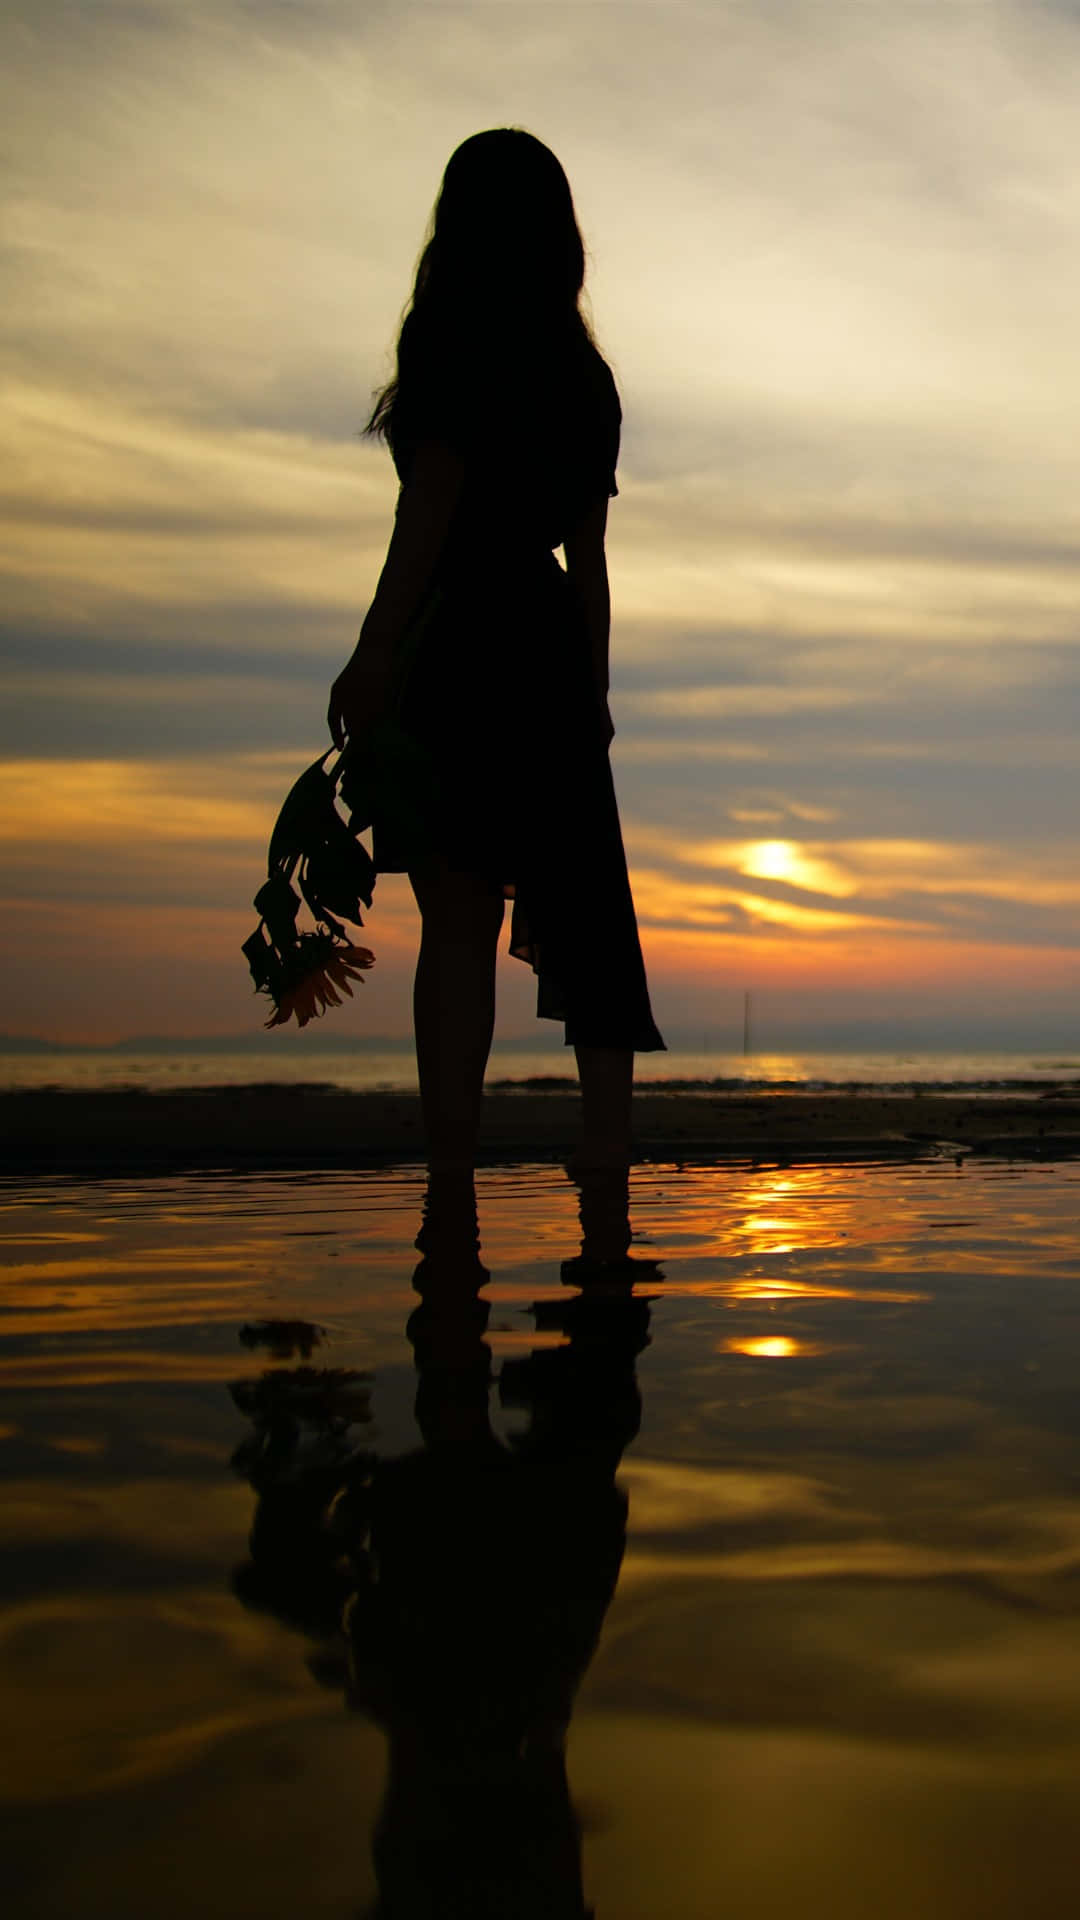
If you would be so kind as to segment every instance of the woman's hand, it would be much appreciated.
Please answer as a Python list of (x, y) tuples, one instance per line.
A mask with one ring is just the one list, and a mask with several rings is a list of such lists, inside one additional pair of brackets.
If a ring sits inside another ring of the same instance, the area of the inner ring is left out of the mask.
[(388, 705), (391, 675), (389, 654), (381, 648), (360, 645), (332, 685), (327, 716), (330, 734), (336, 748), (341, 751), (347, 737), (353, 737), (375, 726), (385, 715)]

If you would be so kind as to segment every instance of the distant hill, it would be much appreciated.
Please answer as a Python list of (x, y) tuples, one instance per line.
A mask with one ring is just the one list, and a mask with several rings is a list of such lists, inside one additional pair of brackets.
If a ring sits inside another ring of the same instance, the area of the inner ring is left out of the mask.
[[(206, 1054), (263, 1053), (298, 1043), (311, 1049), (320, 1035), (284, 1030), (270, 1036), (260, 1031), (255, 1033), (203, 1036), (182, 1036), (140, 1035), (104, 1043), (59, 1042), (37, 1036), (0, 1034), (0, 1053), (26, 1055), (84, 1054), (90, 1056), (141, 1054)], [(344, 1035), (328, 1028), (325, 1041), (326, 1049), (338, 1052), (393, 1052), (413, 1047), (412, 1036), (390, 1036)]]

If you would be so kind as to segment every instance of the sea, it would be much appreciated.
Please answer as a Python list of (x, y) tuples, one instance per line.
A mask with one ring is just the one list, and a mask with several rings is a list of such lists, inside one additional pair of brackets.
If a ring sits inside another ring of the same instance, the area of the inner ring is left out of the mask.
[[(371, 1050), (312, 1045), (298, 1035), (258, 1045), (168, 1048), (162, 1045), (35, 1051), (0, 1048), (0, 1091), (28, 1089), (166, 1091), (260, 1084), (304, 1084), (351, 1091), (416, 1089), (416, 1060), (410, 1045)], [(637, 1056), (634, 1079), (640, 1084), (748, 1090), (906, 1089), (914, 1087), (999, 1095), (1080, 1083), (1080, 1050), (854, 1051), (723, 1052), (703, 1047)], [(496, 1044), (489, 1064), (488, 1085), (514, 1088), (575, 1081), (573, 1053), (561, 1047), (530, 1048)]]

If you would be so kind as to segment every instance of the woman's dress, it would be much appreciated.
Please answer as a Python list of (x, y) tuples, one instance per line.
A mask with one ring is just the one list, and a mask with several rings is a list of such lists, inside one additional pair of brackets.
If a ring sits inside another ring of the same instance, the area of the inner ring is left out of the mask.
[[(400, 697), (399, 722), (423, 749), (434, 776), (433, 848), (455, 869), (483, 874), (513, 900), (510, 952), (531, 964), (538, 977), (537, 1016), (564, 1021), (566, 1043), (646, 1051), (664, 1049), (651, 1011), (585, 620), (575, 590), (553, 552), (596, 498), (613, 492), (621, 415), (614, 381), (597, 355), (573, 379), (563, 376), (558, 393), (534, 381), (527, 400), (505, 398), (526, 383), (502, 382), (489, 406), (474, 405), (468, 422), (450, 419), (445, 408), (412, 436), (448, 438), (463, 454), (465, 477), (461, 500), (414, 632)], [(376, 811), (373, 844), (376, 869), (400, 871), (410, 862)], [(403, 483), (407, 485), (411, 450), (395, 435), (394, 454)]]

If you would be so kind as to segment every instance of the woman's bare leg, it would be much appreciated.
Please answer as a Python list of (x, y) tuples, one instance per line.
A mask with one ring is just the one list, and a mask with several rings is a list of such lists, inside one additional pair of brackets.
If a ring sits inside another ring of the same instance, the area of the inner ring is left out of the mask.
[(578, 1161), (581, 1166), (595, 1168), (628, 1166), (631, 1156), (631, 1106), (634, 1056), (632, 1050), (576, 1045), (575, 1049), (582, 1092), (583, 1118), (583, 1145)]
[(500, 890), (478, 874), (456, 871), (441, 859), (409, 874), (422, 917), (422, 936), (414, 983), (414, 1023), (419, 1079), (429, 1163), (432, 1169), (474, 1165), (484, 1078), (494, 1025), (497, 944), (505, 907)]

